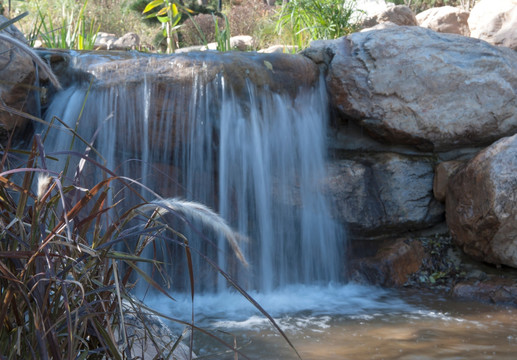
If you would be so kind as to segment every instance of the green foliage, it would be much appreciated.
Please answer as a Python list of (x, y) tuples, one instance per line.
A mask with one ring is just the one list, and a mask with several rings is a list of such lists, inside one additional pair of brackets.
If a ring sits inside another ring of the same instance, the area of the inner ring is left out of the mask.
[(405, 5), (409, 7), (416, 13), (418, 13), (422, 11), (433, 7), (447, 5), (452, 1), (442, 0), (388, 0), (386, 1), (391, 2), (397, 5)]
[(388, 2), (392, 3), (396, 5), (406, 5), (406, 0), (386, 0), (386, 2)]
[(186, 5), (194, 14), (214, 14), (217, 16), (222, 16), (221, 11), (220, 13), (217, 9), (218, 0), (212, 0), (207, 3), (208, 4), (202, 5), (198, 4), (197, 2), (193, 1), (188, 2)]
[(63, 11), (64, 15), (60, 24), (54, 24), (53, 18), (49, 9), (46, 15), (37, 2), (37, 17), (30, 33), (29, 38), (32, 44), (39, 37), (46, 48), (51, 48), (85, 50), (93, 50), (95, 41), (101, 25), (96, 25), (94, 20), (88, 21), (85, 16), (85, 10), (88, 4), (88, 0), (85, 0), (80, 9), (72, 8)]
[[(137, 0), (131, 4), (130, 7), (131, 10), (136, 12), (141, 15), (149, 2), (148, 0)], [(146, 16), (142, 18), (144, 22), (152, 23), (156, 22), (160, 23), (159, 22), (156, 17), (152, 17)], [(158, 11), (156, 8), (153, 12), (155, 12), (154, 13)], [(149, 12), (148, 15), (151, 15), (151, 12)]]
[(225, 27), (219, 26), (218, 18), (213, 14), (213, 18), (215, 26), (215, 38), (217, 45), (217, 50), (223, 52), (232, 50), (231, 43), (231, 39), (230, 26), (227, 15), (223, 15), (225, 23)]
[(148, 18), (155, 18), (163, 25), (163, 34), (167, 43), (167, 53), (173, 53), (178, 46), (176, 34), (181, 25), (177, 25), (180, 23), (182, 17), (182, 13), (191, 13), (192, 11), (175, 0), (172, 1), (168, 0), (153, 0), (147, 4), (142, 13), (148, 13)]
[(355, 11), (355, 1), (329, 0), (293, 0), (284, 4), (277, 23), (277, 30), (280, 35), (284, 31), (288, 31), (292, 37), (292, 44), (302, 48), (309, 46), (310, 42), (317, 39), (335, 39), (348, 34), (354, 31), (354, 27), (351, 23), (351, 18)]

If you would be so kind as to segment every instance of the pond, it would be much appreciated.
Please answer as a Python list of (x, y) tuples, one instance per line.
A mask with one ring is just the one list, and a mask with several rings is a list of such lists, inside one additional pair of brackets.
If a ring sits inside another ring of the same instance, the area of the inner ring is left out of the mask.
[[(411, 290), (390, 290), (354, 284), (334, 286), (295, 286), (265, 294), (251, 293), (254, 298), (271, 314), (290, 340), (303, 359), (514, 359), (517, 348), (517, 312), (516, 308), (463, 301), (434, 293)], [(296, 354), (269, 321), (255, 310), (238, 294), (227, 293), (212, 295), (202, 295), (195, 298), (195, 314), (197, 325), (209, 330), (228, 343), (237, 345), (241, 352), (251, 359), (297, 359)], [(219, 343), (207, 336), (195, 333), (194, 338), (194, 351), (205, 359), (236, 359), (235, 355)], [(176, 303), (167, 305), (155, 299), (151, 304), (168, 315), (190, 318), (191, 301), (181, 299)]]

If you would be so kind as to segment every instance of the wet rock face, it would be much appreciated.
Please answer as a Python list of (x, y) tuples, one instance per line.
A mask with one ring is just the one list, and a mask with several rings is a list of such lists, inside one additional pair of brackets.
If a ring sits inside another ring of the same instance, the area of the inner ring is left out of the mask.
[[(35, 106), (32, 90), (36, 76), (35, 67), (31, 58), (25, 53), (14, 45), (4, 40), (0, 40), (0, 104), (9, 108), (15, 111), (32, 112)], [(12, 131), (22, 132), (29, 122), (26, 118), (17, 115), (4, 109), (0, 109), (0, 123), (3, 125), (0, 129), (0, 144), (5, 145)], [(25, 42), (25, 37), (12, 25), (6, 29), (1, 33), (6, 34), (18, 40)], [(7, 19), (0, 15), (0, 23), (4, 23)]]
[(460, 282), (453, 287), (451, 294), (456, 297), (464, 299), (475, 300), (488, 303), (513, 305), (513, 306), (517, 305), (517, 283), (515, 279), (496, 277), (491, 277), (481, 281), (480, 280), (472, 279)]
[(351, 279), (358, 282), (376, 285), (395, 287), (401, 287), (408, 281), (409, 277), (420, 269), (425, 257), (425, 253), (422, 244), (418, 241), (408, 241), (400, 239), (379, 249), (375, 256), (356, 260), (351, 266)]
[(325, 60), (329, 52), (334, 55), (328, 66), (327, 84), (332, 104), (342, 118), (353, 120), (374, 137), (386, 143), (412, 145), (422, 150), (443, 151), (464, 146), (487, 144), (517, 131), (517, 53), (505, 48), (492, 46), (483, 41), (451, 34), (442, 34), (419, 27), (391, 27), (386, 29), (351, 34), (347, 37), (332, 41), (316, 43), (314, 48), (305, 53), (312, 58)]
[(451, 178), (446, 197), (446, 212), (447, 222), (454, 240), (466, 253), (481, 261), (517, 267), (517, 135), (500, 140), (481, 152)]
[(187, 86), (191, 86), (195, 82), (206, 85), (221, 75), (225, 77), (225, 83), (235, 91), (237, 96), (242, 89), (246, 89), (248, 81), (262, 88), (275, 92), (295, 95), (301, 87), (315, 86), (319, 79), (319, 71), (316, 65), (304, 56), (278, 53), (265, 54), (230, 52), (222, 53), (200, 52), (191, 52), (172, 56), (142, 56), (136, 57), (121, 54), (115, 55), (107, 62), (90, 67), (88, 71), (101, 81), (112, 83), (116, 82), (135, 83), (143, 82), (147, 78), (152, 78), (154, 83), (171, 84), (183, 89)]
[[(204, 92), (218, 91), (222, 87), (233, 90), (233, 94), (243, 104), (247, 104), (251, 101), (258, 101), (257, 94), (250, 92), (249, 82), (255, 84), (258, 89), (268, 96), (279, 94), (295, 97), (301, 90), (317, 86), (320, 79), (318, 66), (305, 57), (299, 55), (281, 54), (228, 53), (194, 52), (169, 56), (138, 54), (123, 52), (93, 52), (81, 54), (74, 59), (77, 68), (90, 76), (84, 82), (88, 85), (92, 77), (95, 82), (95, 91), (108, 93), (123, 92), (125, 97), (141, 101), (144, 86), (148, 86), (154, 95), (149, 98), (149, 120), (153, 125), (149, 130), (149, 139), (156, 149), (182, 146), (182, 141), (190, 141), (191, 136), (187, 136), (190, 123), (186, 121), (196, 109), (190, 105), (198, 95)], [(215, 110), (221, 97), (215, 95), (205, 97)], [(61, 61), (64, 65), (64, 76), (79, 76), (66, 70), (67, 60), (65, 56)], [(127, 132), (127, 126), (122, 122), (118, 122), (117, 134)], [(139, 144), (124, 144), (129, 149), (139, 152)], [(165, 137), (163, 129), (170, 129)], [(117, 108), (117, 112), (121, 113), (126, 110)], [(171, 99), (175, 99), (172, 107)], [(45, 55), (52, 58), (50, 54)]]
[(340, 222), (347, 224), (349, 232), (352, 238), (392, 234), (429, 227), (441, 221), (443, 214), (443, 206), (434, 199), (432, 194), (433, 172), (433, 165), (429, 158), (421, 157), (410, 157), (392, 153), (385, 153), (359, 156), (352, 159), (335, 161), (330, 165), (327, 185), (328, 193), (334, 200), (336, 208), (336, 215)]

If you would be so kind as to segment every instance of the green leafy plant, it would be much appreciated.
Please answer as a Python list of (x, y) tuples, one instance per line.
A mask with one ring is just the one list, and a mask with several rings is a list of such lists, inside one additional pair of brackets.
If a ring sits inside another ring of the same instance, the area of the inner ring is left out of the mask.
[(37, 19), (34, 27), (37, 31), (30, 38), (40, 37), (45, 46), (49, 48), (74, 49), (81, 50), (93, 50), (97, 34), (100, 29), (100, 25), (96, 25), (94, 20), (87, 21), (85, 17), (85, 10), (89, 0), (85, 0), (78, 13), (72, 8), (66, 12), (59, 27), (55, 26), (51, 15), (44, 15), (39, 5), (37, 10), (39, 19), (39, 25)]
[[(167, 53), (173, 53), (178, 47), (177, 36), (177, 32), (181, 25), (179, 25), (183, 13), (191, 13), (192, 11), (176, 1), (164, 0), (156, 0), (149, 2), (143, 11), (143, 13), (151, 13), (146, 16), (149, 18), (157, 18), (162, 23), (163, 29), (163, 34), (167, 43)], [(159, 11), (155, 12), (152, 11), (159, 7)]]
[(355, 1), (329, 0), (293, 0), (283, 4), (277, 23), (277, 30), (280, 35), (284, 31), (290, 32), (292, 37), (292, 45), (298, 46), (301, 49), (309, 46), (310, 42), (317, 39), (334, 39), (349, 34), (355, 30), (354, 26), (351, 22), (351, 18), (355, 11)]
[(218, 18), (214, 15), (212, 15), (214, 20), (215, 28), (215, 38), (217, 45), (217, 50), (223, 52), (232, 50), (231, 43), (231, 39), (230, 26), (229, 21), (227, 16), (223, 14), (223, 16), (225, 23), (225, 27), (220, 27)]

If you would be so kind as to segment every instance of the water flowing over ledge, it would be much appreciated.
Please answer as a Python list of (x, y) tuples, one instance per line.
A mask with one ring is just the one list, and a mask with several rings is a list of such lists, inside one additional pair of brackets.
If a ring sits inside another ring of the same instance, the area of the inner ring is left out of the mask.
[[(222, 269), (230, 273), (246, 288), (266, 291), (292, 284), (328, 283), (342, 280), (345, 237), (340, 228), (330, 218), (331, 205), (322, 192), (321, 183), (325, 176), (325, 134), (328, 115), (326, 92), (315, 65), (301, 56), (285, 55), (260, 56), (243, 54), (199, 54), (175, 57), (147, 56), (107, 60), (101, 56), (95, 63), (95, 56), (87, 54), (70, 61), (93, 76), (92, 82), (76, 83), (57, 95), (47, 111), (47, 120), (56, 115), (73, 128), (80, 117), (78, 132), (85, 139), (95, 139), (94, 146), (103, 157), (109, 167), (124, 175), (135, 178), (164, 197), (180, 197), (206, 204), (219, 212), (237, 231), (251, 239), (242, 245), (251, 265), (249, 269), (243, 268), (227, 250), (225, 241), (220, 238), (215, 245), (198, 238), (189, 229), (183, 229), (192, 247), (216, 261)], [(160, 251), (177, 288), (187, 288), (186, 266), (182, 250), (163, 247)], [(217, 278), (203, 260), (196, 258), (194, 262), (195, 274), (200, 277), (195, 288), (205, 291), (220, 291), (226, 288), (225, 282)], [(69, 135), (53, 137), (54, 147), (68, 147)]]

